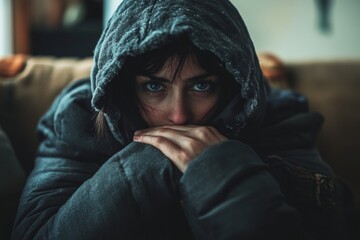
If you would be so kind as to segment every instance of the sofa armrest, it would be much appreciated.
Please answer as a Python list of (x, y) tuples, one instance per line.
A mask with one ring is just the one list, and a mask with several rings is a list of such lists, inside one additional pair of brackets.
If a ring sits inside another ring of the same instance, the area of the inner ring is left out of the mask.
[(35, 57), (28, 57), (25, 66), (22, 71), (14, 76), (8, 77), (0, 77), (0, 123), (7, 134), (12, 144), (21, 165), (27, 174), (31, 171), (38, 143), (36, 133), (36, 126), (39, 119), (49, 107), (54, 99), (64, 87), (73, 81), (89, 76), (92, 64), (92, 58), (83, 59), (69, 58)]

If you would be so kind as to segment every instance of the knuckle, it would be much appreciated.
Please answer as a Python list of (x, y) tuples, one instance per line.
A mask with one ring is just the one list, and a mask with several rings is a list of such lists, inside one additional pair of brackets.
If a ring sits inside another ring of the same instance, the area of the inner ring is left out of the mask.
[(180, 153), (179, 151), (179, 155), (178, 158), (179, 162), (183, 165), (187, 164), (191, 159), (192, 157), (190, 153), (186, 151), (181, 151)]
[(187, 140), (183, 141), (184, 147), (187, 148), (191, 147), (193, 143), (194, 140), (192, 139), (185, 139)]
[(212, 126), (208, 126), (208, 129), (212, 132), (217, 132), (217, 129)]
[(165, 138), (160, 136), (156, 136), (158, 137), (155, 137), (154, 142), (156, 145), (163, 145), (165, 142)]
[(165, 133), (167, 130), (168, 129), (162, 128), (161, 128), (156, 131), (160, 134), (161, 134)]
[(185, 146), (185, 149), (190, 149), (188, 150), (192, 151), (197, 148), (198, 148), (199, 144), (199, 142), (195, 139), (189, 139), (189, 140), (184, 142)]
[(180, 152), (179, 153), (179, 158), (178, 158), (181, 163), (184, 163), (186, 160), (188, 156), (188, 154), (186, 152), (182, 151)]
[(203, 127), (199, 127), (197, 130), (197, 136), (201, 138), (202, 139), (206, 139), (211, 136), (210, 135), (211, 131), (210, 133), (209, 128), (205, 126), (201, 126)]
[(204, 132), (208, 131), (208, 127), (206, 126), (202, 126), (198, 128), (200, 132)]
[(186, 146), (188, 157), (194, 156), (196, 155), (204, 149), (204, 145), (202, 141), (192, 140), (194, 141), (189, 141), (187, 144), (187, 148)]

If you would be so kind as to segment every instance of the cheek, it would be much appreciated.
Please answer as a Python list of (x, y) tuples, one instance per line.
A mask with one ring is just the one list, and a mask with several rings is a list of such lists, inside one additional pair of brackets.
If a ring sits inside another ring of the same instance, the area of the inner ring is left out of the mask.
[(138, 88), (137, 93), (136, 91), (137, 97), (138, 107), (142, 118), (149, 127), (153, 127), (160, 126), (167, 124), (167, 112), (169, 109), (170, 104), (168, 103), (169, 99), (166, 94), (150, 94), (145, 92)]
[(137, 98), (137, 104), (140, 114), (142, 118), (149, 127), (150, 127), (154, 124), (152, 124), (154, 116), (152, 115), (157, 115), (153, 113), (157, 112), (157, 110), (156, 106), (151, 100), (148, 95), (144, 94), (144, 92), (138, 87), (136, 92)]
[(139, 101), (138, 107), (139, 107), (140, 112), (141, 116), (145, 122), (149, 127), (154, 127), (162, 125), (162, 123), (165, 117), (164, 109), (161, 106), (163, 105), (155, 104), (151, 101), (149, 102)]
[(218, 102), (218, 97), (217, 95), (211, 97), (195, 101), (194, 102), (193, 110), (194, 118), (195, 123), (202, 123), (207, 121), (211, 119), (217, 110)]

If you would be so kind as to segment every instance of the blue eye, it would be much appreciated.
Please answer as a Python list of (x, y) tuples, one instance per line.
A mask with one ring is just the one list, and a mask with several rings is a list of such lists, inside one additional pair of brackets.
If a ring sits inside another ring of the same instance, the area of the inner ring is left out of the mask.
[(211, 88), (212, 87), (210, 83), (206, 82), (197, 82), (199, 83), (195, 83), (193, 86), (193, 90), (196, 91), (202, 92), (207, 91), (209, 91)]
[(162, 84), (155, 82), (149, 82), (145, 84), (145, 87), (147, 91), (153, 92), (157, 92), (163, 90), (164, 88)]

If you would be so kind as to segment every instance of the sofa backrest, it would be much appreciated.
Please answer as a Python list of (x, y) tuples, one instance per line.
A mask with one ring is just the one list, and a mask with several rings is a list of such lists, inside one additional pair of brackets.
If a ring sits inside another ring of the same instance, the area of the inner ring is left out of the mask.
[(287, 72), (291, 87), (296, 91), (302, 93), (308, 97), (310, 110), (322, 113), (325, 118), (324, 124), (317, 141), (317, 147), (324, 160), (332, 167), (337, 175), (348, 184), (354, 194), (354, 198), (357, 209), (360, 210), (360, 60), (355, 61), (326, 61), (295, 63), (290, 63), (286, 65)]
[[(310, 110), (322, 113), (326, 119), (318, 138), (317, 146), (321, 155), (333, 168), (335, 173), (349, 185), (354, 194), (357, 209), (360, 209), (360, 114), (360, 60), (356, 61), (328, 61), (287, 63), (285, 67), (291, 88), (307, 96), (309, 100)], [(36, 133), (36, 127), (38, 120), (64, 86), (77, 79), (89, 76), (92, 63), (92, 59), (72, 59), (38, 58), (28, 58), (26, 67), (22, 73), (13, 78), (0, 78), (0, 124), (10, 138), (18, 158), (26, 173), (32, 169), (36, 148), (38, 144)]]
[(23, 71), (14, 77), (0, 78), (0, 124), (10, 139), (19, 161), (26, 173), (30, 172), (33, 166), (33, 162), (38, 144), (36, 133), (36, 126), (39, 119), (49, 107), (54, 99), (64, 87), (71, 82), (89, 76), (92, 64), (92, 59), (59, 58), (43, 57), (29, 57), (27, 61), (26, 65)]

